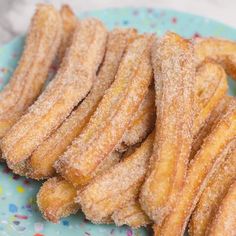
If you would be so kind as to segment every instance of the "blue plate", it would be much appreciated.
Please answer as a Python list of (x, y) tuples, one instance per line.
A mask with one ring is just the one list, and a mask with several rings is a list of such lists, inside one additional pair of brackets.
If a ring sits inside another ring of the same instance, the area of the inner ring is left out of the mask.
[[(117, 235), (121, 236), (143, 236), (148, 235), (148, 231), (143, 228), (137, 230), (133, 230), (127, 227), (117, 227), (113, 225), (95, 225), (85, 220), (82, 213), (64, 219), (58, 224), (53, 224), (45, 221), (39, 212), (35, 201), (35, 197), (41, 183), (26, 179), (12, 174), (5, 164), (0, 164), (0, 236), (7, 236), (21, 235), (26, 236), (63, 236), (65, 235), (70, 236), (74, 235), (81, 236), (113, 236)], [(173, 31), (189, 38), (201, 36), (211, 36), (222, 37), (236, 41), (236, 30), (217, 22), (201, 17), (175, 11), (162, 9), (130, 8), (124, 8), (122, 9), (111, 9), (79, 13), (78, 16), (82, 18), (93, 16), (99, 18), (106, 24), (109, 29), (119, 26), (126, 27), (134, 27), (140, 30), (140, 32), (154, 32), (161, 35), (167, 31)], [(24, 37), (19, 37), (14, 40), (0, 49), (0, 89), (6, 84), (15, 68), (24, 44)], [(233, 94), (235, 87), (233, 82), (229, 80), (230, 84), (230, 93)]]

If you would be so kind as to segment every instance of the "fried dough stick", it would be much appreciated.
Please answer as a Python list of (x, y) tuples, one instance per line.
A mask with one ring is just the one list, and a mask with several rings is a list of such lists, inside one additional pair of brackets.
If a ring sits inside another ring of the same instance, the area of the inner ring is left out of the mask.
[(194, 120), (194, 124), (193, 131), (194, 136), (198, 135), (199, 131), (204, 125), (210, 116), (212, 111), (216, 108), (228, 91), (228, 87), (226, 74), (223, 68), (219, 65), (213, 62), (207, 62), (198, 67), (196, 75), (196, 94), (197, 96), (196, 100), (197, 106), (197, 112), (196, 110), (197, 115)]
[(61, 175), (75, 186), (82, 186), (87, 184), (93, 175), (93, 172), (97, 165), (110, 153), (114, 150), (121, 140), (123, 135), (129, 124), (132, 117), (138, 109), (138, 108), (148, 91), (149, 86), (152, 81), (152, 71), (150, 59), (150, 51), (153, 40), (153, 36), (143, 35), (138, 38), (128, 46), (126, 53), (122, 59), (114, 82), (106, 92), (97, 109), (87, 125), (78, 138), (74, 140), (72, 144), (69, 148), (57, 162), (55, 166), (57, 171)]
[(194, 158), (195, 155), (200, 148), (203, 143), (204, 140), (208, 135), (211, 131), (214, 126), (218, 121), (222, 114), (224, 114), (227, 107), (230, 103), (231, 100), (233, 100), (233, 97), (228, 96), (224, 96), (216, 107), (217, 108), (213, 109), (210, 113), (210, 117), (205, 121), (203, 125), (199, 130), (197, 134), (195, 135), (192, 147), (190, 156), (190, 160)]
[[(62, 178), (54, 178), (50, 179), (44, 183), (40, 190), (40, 194), (38, 194), (38, 202), (40, 205), (40, 209), (46, 219), (53, 222), (57, 222), (58, 220), (66, 215), (70, 215), (74, 213), (74, 212), (78, 210), (78, 204), (75, 203), (74, 199), (76, 195), (76, 191), (72, 184), (70, 184), (66, 180), (62, 180)], [(108, 157), (104, 162), (107, 164), (107, 168), (103, 165), (102, 171), (113, 165), (117, 162), (114, 155), (111, 156), (115, 158)], [(142, 214), (138, 214), (136, 220), (136, 225), (138, 228), (138, 222), (143, 225), (144, 225), (146, 221), (146, 217), (142, 217)], [(137, 140), (137, 143), (140, 139), (140, 135), (142, 132), (132, 132), (131, 128), (131, 131), (135, 137), (132, 137), (132, 140)], [(59, 193), (65, 184), (66, 188), (63, 194), (64, 195), (60, 195), (60, 199), (58, 201), (58, 191)], [(141, 110), (145, 110), (147, 104), (149, 108), (150, 107), (145, 97), (144, 101), (146, 106), (141, 105)], [(143, 119), (143, 112), (140, 112), (140, 120)], [(132, 125), (131, 121), (131, 126), (136, 130), (136, 123)], [(150, 98), (153, 96), (148, 94), (146, 95)], [(135, 115), (135, 121), (139, 118)], [(142, 122), (146, 123), (146, 118)], [(147, 133), (144, 128), (143, 133)], [(44, 199), (43, 196), (47, 197), (47, 200)], [(125, 132), (129, 132), (129, 129)], [(125, 152), (125, 156), (126, 154), (128, 152)], [(154, 102), (150, 101), (152, 103)], [(101, 173), (101, 171), (98, 172)]]
[(24, 168), (25, 162), (36, 148), (61, 124), (74, 108), (87, 94), (91, 88), (95, 74), (103, 58), (106, 43), (107, 33), (103, 25), (100, 21), (93, 19), (89, 19), (80, 22), (74, 34), (71, 46), (66, 54), (60, 67), (54, 79), (50, 83), (38, 99), (30, 108), (28, 112), (17, 122), (3, 139), (1, 145), (3, 155), (7, 160), (8, 166), (13, 169), (15, 173), (22, 173)]
[(221, 235), (228, 236), (232, 236), (236, 235), (236, 213), (235, 215), (236, 209), (236, 180), (229, 189), (229, 190), (227, 194), (223, 200), (215, 217), (208, 231), (207, 235), (212, 236), (223, 236)]
[(77, 201), (81, 206), (82, 210), (85, 214), (87, 219), (91, 220), (92, 222), (99, 223), (103, 221), (103, 219), (108, 217), (112, 215), (114, 211), (127, 204), (131, 200), (136, 199), (140, 187), (143, 182), (145, 175), (149, 162), (149, 158), (152, 152), (154, 133), (151, 133), (148, 137), (140, 147), (136, 149), (134, 153), (124, 159), (124, 160), (93, 180), (86, 186), (82, 190), (78, 191)]
[(55, 58), (61, 39), (62, 29), (62, 25), (59, 13), (51, 5), (39, 4), (32, 19), (25, 45), (24, 50), (19, 63), (10, 81), (0, 94), (0, 138), (2, 138), (6, 133), (17, 121), (25, 111), (34, 101), (40, 93), (43, 86), (47, 78), (50, 66)]
[[(218, 102), (222, 100), (225, 95), (227, 91), (227, 83), (226, 76), (221, 66), (211, 62), (207, 62), (199, 67), (196, 76), (196, 93), (198, 104), (198, 109), (196, 118), (194, 121), (195, 132), (197, 133), (202, 124), (205, 124), (207, 119), (210, 114), (213, 120), (212, 110), (216, 107)], [(119, 225), (126, 224), (132, 227), (139, 227), (150, 223), (150, 219), (146, 215), (140, 208), (139, 203), (133, 199), (133, 204), (129, 205), (129, 202), (126, 207), (119, 209), (115, 211), (112, 217), (115, 223)], [(221, 113), (223, 108), (223, 103), (220, 108), (222, 109), (217, 108), (217, 114)], [(216, 114), (214, 114), (214, 121), (216, 118)], [(229, 101), (231, 99), (223, 99)], [(226, 106), (224, 104), (224, 109)]]
[(62, 38), (58, 53), (58, 55), (57, 55), (59, 63), (62, 61), (66, 51), (72, 43), (73, 35), (75, 31), (76, 27), (78, 23), (77, 19), (75, 15), (69, 5), (63, 4), (60, 10), (61, 19), (62, 17), (63, 31)]
[[(208, 70), (208, 66), (202, 65), (203, 68), (206, 68), (206, 70), (201, 69), (197, 75), (197, 79), (203, 82), (197, 83), (196, 90), (196, 94), (199, 94), (198, 98), (202, 105), (204, 100), (211, 102), (210, 96), (213, 96), (215, 91), (217, 90), (218, 83), (215, 84), (216, 87), (201, 86), (204, 84), (207, 84), (208, 78), (207, 72)], [(130, 211), (134, 208), (126, 206), (124, 206), (124, 214), (123, 212), (123, 208), (117, 207), (114, 213), (119, 210), (118, 216), (120, 224), (127, 222), (126, 223), (130, 226), (134, 227), (138, 227), (143, 225), (147, 222), (143, 212), (139, 212), (135, 210), (131, 215), (130, 218), (124, 218), (122, 221), (122, 216), (126, 217), (128, 210)], [(57, 204), (56, 207), (53, 203), (57, 203), (57, 196), (51, 196), (50, 199), (53, 210), (53, 212), (59, 211), (64, 212), (63, 208), (69, 205), (75, 205), (74, 200), (74, 194), (72, 198), (66, 198), (65, 196), (64, 204)], [(63, 188), (59, 185), (63, 185), (64, 183), (60, 181), (53, 181), (54, 185), (53, 186), (54, 189), (59, 189)], [(44, 192), (44, 196), (52, 195), (47, 188), (43, 188), (39, 191)], [(50, 208), (42, 207), (46, 205), (41, 204), (41, 211), (48, 215), (47, 211), (48, 212)], [(137, 195), (131, 201), (136, 201), (135, 205), (140, 205), (137, 201)], [(121, 194), (126, 194), (126, 192), (131, 192), (134, 190), (130, 187), (129, 190), (123, 191), (125, 192)], [(200, 97), (208, 92), (209, 97)], [(221, 79), (216, 77), (221, 74), (217, 73), (216, 74), (215, 80)], [(140, 139), (134, 136), (131, 140), (138, 140)], [(74, 188), (71, 184), (71, 191), (74, 192)], [(117, 195), (111, 195), (111, 202), (113, 201), (112, 198)], [(137, 114), (136, 114), (133, 121), (137, 120)], [(131, 121), (130, 127), (135, 127)], [(72, 214), (72, 212), (67, 211), (67, 215)], [(141, 108), (145, 108), (142, 102), (140, 109)], [(63, 216), (58, 215), (57, 220)], [(147, 105), (147, 100), (143, 103)], [(137, 134), (136, 132), (132, 132), (131, 128), (131, 133)], [(148, 98), (153, 96), (147, 95)], [(130, 132), (129, 128), (126, 132)], [(152, 100), (149, 101), (153, 104)], [(205, 79), (206, 83), (203, 83)], [(141, 115), (144, 112), (140, 112)], [(49, 183), (53, 183), (50, 181), (49, 179)], [(128, 156), (132, 154), (131, 152)], [(47, 182), (44, 183), (47, 185)], [(127, 157), (126, 152), (125, 155)], [(135, 221), (132, 220), (135, 219)], [(145, 175), (146, 171), (144, 174)], [(68, 182), (67, 185), (68, 187)]]
[(114, 80), (122, 56), (128, 44), (136, 35), (136, 31), (132, 29), (122, 30), (124, 29), (115, 29), (109, 33), (107, 47), (103, 64), (100, 69), (96, 80), (89, 94), (82, 102), (52, 135), (41, 144), (33, 153), (28, 162), (28, 171), (27, 175), (32, 178), (37, 179), (47, 178), (54, 175), (55, 171), (53, 167), (54, 162), (63, 154), (66, 149), (81, 132), (96, 109), (105, 92), (110, 86)]
[(153, 88), (150, 88), (148, 93), (143, 101), (140, 106), (137, 112), (132, 119), (130, 123), (129, 127), (125, 133), (125, 134), (122, 139), (122, 144), (128, 147), (136, 144), (140, 142), (154, 129), (156, 117), (155, 110), (155, 92)]
[[(59, 177), (54, 177), (49, 179), (41, 186), (40, 190), (37, 195), (37, 203), (40, 210), (45, 219), (50, 221), (56, 223), (63, 217), (73, 214), (77, 212), (79, 208), (79, 204), (77, 204), (74, 200), (77, 194), (77, 190), (69, 182), (58, 176)], [(96, 175), (98, 175), (105, 171), (119, 162), (120, 158), (120, 154), (117, 152), (113, 152), (109, 157), (105, 159), (101, 166), (96, 170)]]
[(191, 162), (188, 170), (186, 178), (187, 180), (180, 195), (175, 199), (176, 203), (171, 213), (167, 217), (164, 222), (162, 226), (155, 225), (155, 235), (163, 235), (167, 236), (172, 235), (174, 231), (176, 235), (183, 235), (185, 228), (192, 213), (198, 201), (208, 182), (211, 177), (215, 172), (216, 168), (225, 160), (227, 153), (231, 152), (236, 145), (235, 139), (236, 131), (236, 101), (232, 100), (225, 114), (223, 114), (221, 118), (212, 131), (207, 137), (204, 141), (203, 145), (194, 158)]
[(157, 114), (156, 127), (156, 131), (153, 154), (150, 163), (150, 170), (141, 189), (140, 196), (140, 200), (141, 206), (148, 216), (157, 223), (161, 223), (164, 218), (170, 211), (176, 197), (182, 189), (185, 178), (186, 171), (193, 138), (193, 133), (192, 129), (193, 121), (193, 103), (195, 84), (195, 67), (193, 57), (193, 52), (191, 43), (174, 33), (167, 33), (163, 38), (155, 42), (152, 49), (152, 60), (154, 71), (155, 81)]
[(149, 218), (144, 212), (141, 208), (141, 207), (137, 199), (129, 201), (124, 207), (123, 207), (117, 210), (112, 214), (112, 218), (117, 226), (127, 225), (133, 228), (137, 228), (151, 224), (151, 220)]
[(227, 73), (227, 74), (231, 75), (233, 79), (236, 79), (236, 43), (232, 41), (214, 38), (197, 38), (194, 44), (196, 57), (198, 64), (202, 63), (205, 60), (210, 59), (215, 61), (223, 66)]
[(198, 236), (202, 236), (206, 235), (206, 231), (207, 227), (211, 224), (212, 220), (228, 190), (230, 186), (236, 179), (236, 148), (232, 153), (228, 154), (225, 161), (219, 167), (216, 172), (210, 179), (192, 215), (189, 225), (190, 229), (189, 228), (190, 235)]

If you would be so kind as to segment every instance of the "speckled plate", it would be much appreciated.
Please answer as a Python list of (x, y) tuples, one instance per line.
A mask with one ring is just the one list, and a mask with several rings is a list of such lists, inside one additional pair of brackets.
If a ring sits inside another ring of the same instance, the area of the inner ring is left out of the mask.
[[(113, 225), (95, 225), (85, 220), (82, 213), (64, 219), (57, 225), (45, 221), (41, 216), (35, 203), (35, 197), (41, 183), (26, 179), (12, 174), (5, 164), (0, 164), (0, 236), (13, 236), (17, 235), (28, 236), (70, 236), (74, 235), (79, 236), (109, 236), (113, 235), (139, 236), (144, 236), (149, 234), (146, 229), (133, 230), (127, 227), (116, 227)], [(107, 27), (111, 29), (117, 26), (128, 27), (135, 27), (142, 32), (154, 32), (160, 35), (169, 30), (174, 31), (186, 37), (209, 36), (216, 36), (236, 40), (236, 30), (217, 22), (201, 17), (169, 10), (159, 9), (152, 9), (140, 8), (136, 9), (130, 8), (124, 8), (122, 9), (111, 9), (89, 12), (77, 13), (82, 18), (92, 16), (99, 18), (106, 23)], [(13, 72), (21, 53), (24, 42), (24, 37), (20, 37), (0, 49), (0, 88), (2, 88), (7, 82)], [(233, 82), (229, 80), (230, 84), (230, 93), (233, 94), (235, 87)]]

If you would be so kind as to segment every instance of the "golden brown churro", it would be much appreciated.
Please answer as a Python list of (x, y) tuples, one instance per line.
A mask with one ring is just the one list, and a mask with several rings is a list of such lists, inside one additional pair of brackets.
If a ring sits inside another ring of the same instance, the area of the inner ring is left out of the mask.
[(39, 209), (44, 217), (46, 219), (55, 223), (61, 218), (69, 215), (74, 214), (78, 211), (79, 207), (79, 204), (75, 203), (74, 199), (76, 196), (76, 190), (72, 185), (62, 178), (60, 177), (55, 177), (48, 179), (41, 187), (37, 195), (37, 202)]
[(196, 136), (201, 128), (208, 119), (210, 117), (211, 113), (217, 106), (226, 94), (228, 88), (226, 75), (223, 68), (219, 65), (211, 62), (207, 62), (198, 68), (196, 75), (196, 96), (197, 94), (196, 102), (198, 107), (196, 113), (197, 114), (194, 120), (193, 134)]
[(192, 46), (190, 42), (173, 33), (168, 33), (161, 39), (155, 42), (152, 49), (152, 61), (154, 69), (156, 96), (156, 106), (157, 112), (156, 131), (153, 154), (150, 163), (150, 171), (142, 187), (140, 195), (140, 202), (143, 209), (152, 220), (159, 224), (169, 212), (177, 196), (181, 190), (185, 179), (185, 175), (193, 137), (192, 127), (193, 121), (193, 104), (195, 76), (194, 71), (195, 67), (194, 63)]
[[(105, 202), (103, 206), (101, 204), (101, 207), (97, 201), (100, 202), (96, 198), (88, 202), (93, 205), (94, 209), (91, 209), (91, 211), (96, 211), (94, 214), (98, 214), (96, 212), (104, 212), (104, 211), (103, 207), (106, 209), (104, 214), (106, 214), (99, 218), (99, 223), (102, 218), (107, 216), (113, 211), (115, 212), (121, 210), (120, 205), (124, 204), (124, 202), (120, 203), (117, 203), (116, 197), (118, 193), (114, 193), (109, 195), (109, 197), (105, 200), (111, 202), (108, 204), (109, 206), (109, 213), (106, 213), (107, 209), (107, 206)], [(207, 84), (208, 78), (206, 75), (206, 70), (200, 70), (197, 77), (201, 82), (203, 84)], [(211, 99), (210, 96), (214, 96), (215, 92), (218, 87), (218, 83), (216, 83), (216, 86), (210, 86), (206, 87), (208, 94), (208, 99)], [(128, 189), (118, 192), (121, 197), (123, 193), (130, 196), (134, 192), (133, 188), (128, 186), (128, 183), (127, 185)], [(137, 215), (138, 218), (135, 218), (135, 214), (134, 213), (133, 217), (127, 218), (127, 221), (129, 218), (130, 222), (130, 226), (132, 223), (131, 219), (137, 219), (136, 224), (137, 222), (136, 227), (138, 227), (138, 222), (140, 223), (140, 227), (142, 225), (141, 221), (138, 221), (139, 218), (139, 214), (140, 213), (141, 215), (140, 214), (140, 220), (145, 218), (141, 217), (142, 216), (141, 212), (138, 212)], [(203, 92), (202, 90), (202, 86), (198, 85), (197, 88), (199, 92), (196, 92), (199, 94), (199, 98), (202, 102), (203, 101), (207, 98), (206, 97), (202, 98), (202, 93), (199, 91)], [(129, 202), (127, 204), (127, 210), (125, 207), (124, 212), (125, 210), (124, 214), (130, 209), (131, 212), (132, 207), (128, 208)], [(102, 181), (98, 180), (96, 184), (99, 186), (100, 185)], [(130, 167), (125, 165), (124, 168), (127, 168), (127, 172), (129, 167), (130, 170), (132, 168)], [(122, 216), (122, 211), (120, 211), (120, 217)], [(200, 116), (203, 109), (202, 110), (201, 108), (199, 117)], [(101, 189), (97, 191), (99, 192), (103, 192)], [(84, 200), (82, 201), (86, 203), (86, 199), (82, 199)], [(131, 200), (134, 201), (136, 197), (136, 196)], [(120, 219), (120, 223), (122, 222), (122, 218), (119, 218)], [(136, 186), (135, 187), (137, 192), (138, 187)], [(145, 175), (147, 168), (144, 172), (144, 176)], [(204, 68), (208, 68), (208, 66), (204, 66)], [(114, 177), (110, 176), (110, 180)], [(114, 185), (114, 192), (116, 187)], [(116, 175), (119, 175), (118, 171)], [(88, 189), (90, 188), (88, 184)], [(139, 172), (138, 169), (137, 172)], [(109, 176), (109, 174), (106, 175)], [(122, 181), (122, 179), (119, 180)], [(95, 208), (98, 207), (98, 209)], [(85, 193), (86, 195), (86, 190)], [(93, 217), (95, 216), (90, 216)], [(204, 82), (205, 79), (205, 83)]]
[(132, 200), (128, 202), (125, 206), (117, 210), (112, 214), (112, 218), (117, 226), (127, 225), (133, 228), (138, 228), (142, 226), (146, 226), (152, 223), (151, 222), (151, 221), (141, 208), (141, 207), (137, 199), (136, 200)]
[(127, 128), (132, 117), (135, 113), (148, 91), (148, 88), (152, 81), (152, 70), (150, 60), (150, 51), (153, 40), (153, 36), (143, 35), (130, 44), (121, 62), (114, 82), (106, 92), (98, 107), (88, 124), (77, 139), (73, 143), (70, 147), (56, 163), (56, 169), (63, 177), (76, 186), (82, 186), (89, 182), (98, 164), (110, 153), (114, 150), (121, 140), (124, 133)]
[(214, 38), (197, 38), (194, 43), (195, 51), (197, 62), (199, 64), (203, 62), (204, 60), (209, 59), (216, 61), (216, 62), (221, 64), (229, 75), (231, 75), (235, 80), (236, 78), (236, 43), (232, 41)]
[(11, 127), (21, 116), (25, 111), (34, 101), (40, 93), (45, 81), (47, 78), (50, 66), (55, 58), (61, 39), (62, 27), (61, 20), (58, 12), (51, 5), (39, 4), (37, 8), (36, 12), (32, 20), (26, 41), (24, 50), (17, 68), (9, 82), (0, 94), (0, 137), (1, 139)]
[[(217, 124), (218, 121), (222, 114), (226, 111), (227, 107), (230, 103), (231, 100), (233, 100), (233, 98), (229, 96), (224, 96), (226, 97), (223, 97), (217, 106), (212, 112), (211, 110), (210, 116), (205, 122), (204, 124), (195, 136), (194, 139), (192, 146), (190, 157), (190, 161), (192, 159), (200, 148), (203, 143), (204, 140), (208, 135), (211, 131), (215, 124)], [(211, 100), (210, 98), (209, 101)]]
[(96, 80), (89, 94), (82, 102), (53, 134), (40, 145), (33, 153), (28, 162), (28, 176), (37, 179), (47, 178), (54, 175), (55, 171), (53, 167), (54, 162), (63, 154), (66, 149), (81, 132), (96, 109), (97, 106), (105, 92), (110, 86), (114, 80), (120, 61), (125, 49), (130, 41), (135, 37), (136, 31), (132, 29), (122, 30), (124, 29), (115, 29), (109, 33), (105, 56), (103, 63), (100, 69)]
[(146, 171), (148, 166), (149, 158), (152, 152), (152, 148), (154, 133), (152, 133), (144, 142), (134, 153), (124, 159), (124, 160), (93, 180), (86, 186), (82, 190), (78, 192), (77, 200), (81, 206), (81, 207), (87, 218), (93, 222), (97, 223), (101, 222), (104, 218), (111, 216), (114, 211), (123, 206), (136, 197), (139, 191), (139, 189), (145, 177)]
[[(68, 215), (74, 214), (79, 210), (79, 206), (74, 200), (77, 194), (75, 189), (72, 184), (60, 177), (54, 177), (49, 179), (44, 183), (40, 189), (39, 193), (37, 195), (37, 203), (42, 214), (44, 218), (55, 223), (59, 221), (63, 217), (70, 216)], [(102, 173), (106, 170), (118, 163), (120, 159), (120, 154), (117, 152), (113, 152), (109, 157), (105, 159), (103, 163), (98, 168), (96, 171), (96, 176)]]
[(132, 119), (130, 123), (129, 127), (125, 133), (125, 134), (122, 139), (122, 144), (126, 146), (129, 146), (134, 145), (142, 141), (153, 129), (155, 125), (156, 114), (155, 113), (155, 93), (153, 89), (154, 88), (150, 88), (148, 93), (141, 104), (138, 110)]
[(203, 145), (194, 158), (191, 162), (188, 170), (186, 178), (187, 180), (179, 197), (175, 199), (176, 203), (174, 208), (170, 214), (166, 218), (162, 226), (160, 227), (156, 225), (156, 235), (163, 235), (167, 236), (172, 235), (174, 231), (176, 235), (183, 235), (186, 226), (190, 216), (192, 213), (199, 199), (209, 180), (214, 173), (217, 167), (224, 161), (226, 156), (228, 152), (232, 151), (232, 148), (235, 148), (236, 122), (236, 101), (232, 100), (225, 114), (223, 114), (219, 122), (215, 126), (211, 133), (207, 137), (204, 141)]
[[(42, 185), (37, 195), (37, 203), (44, 219), (57, 223), (61, 218), (74, 214), (80, 209), (84, 212), (86, 218), (95, 223), (104, 224), (114, 223), (119, 226), (127, 225), (133, 228), (154, 224), (154, 236), (185, 235), (187, 226), (191, 236), (236, 236), (236, 99), (227, 95), (228, 88), (227, 75), (231, 75), (236, 82), (236, 42), (215, 38), (196, 38), (189, 40), (170, 32), (158, 38), (151, 34), (138, 35), (137, 29), (115, 29), (108, 32), (101, 21), (91, 18), (79, 21), (69, 5), (62, 5), (60, 12), (55, 10), (53, 6), (40, 3), (33, 17), (20, 61), (9, 83), (0, 94), (0, 151), (9, 168), (15, 173), (38, 180), (47, 179)], [(57, 67), (55, 74), (50, 71)]]
[(210, 179), (202, 195), (192, 215), (191, 220), (189, 225), (190, 227), (190, 235), (197, 236), (202, 236), (206, 235), (206, 230), (211, 223), (214, 216), (217, 211), (222, 200), (226, 194), (230, 186), (236, 179), (236, 150), (233, 150), (233, 152), (227, 155), (226, 159), (220, 166), (216, 171), (216, 172)]
[[(138, 209), (136, 206), (133, 210), (132, 205), (129, 208), (129, 202), (135, 200), (136, 196), (131, 200), (128, 202), (126, 207), (124, 207), (124, 213), (122, 211), (123, 208), (120, 208), (120, 205), (124, 204), (123, 202), (116, 205), (112, 205), (113, 202), (116, 202), (116, 198), (117, 194), (113, 194), (109, 195), (109, 200), (111, 205), (109, 206), (110, 208), (109, 214), (108, 213), (104, 216), (102, 217), (108, 217), (108, 216), (113, 210), (114, 212), (118, 211), (119, 213), (117, 217), (121, 218), (118, 218), (120, 223), (125, 222), (131, 226), (135, 226), (137, 227), (142, 225), (143, 219), (146, 219), (142, 213), (143, 212), (138, 212)], [(207, 84), (208, 77), (206, 75), (206, 70), (200, 70), (198, 74), (198, 79), (202, 81), (201, 82), (202, 84)], [(210, 96), (214, 96), (214, 92), (216, 91), (218, 87), (218, 83), (216, 83), (216, 86), (211, 86), (206, 87), (208, 94), (208, 99), (212, 99), (211, 98)], [(119, 195), (125, 194), (130, 196), (134, 191), (132, 187), (129, 187), (129, 189), (124, 190), (119, 192)], [(206, 97), (205, 95), (202, 99), (202, 93), (199, 91), (203, 92), (202, 90), (202, 86), (197, 85), (197, 89), (199, 90), (198, 95), (199, 93), (199, 98), (202, 102), (203, 101), (207, 98)], [(122, 221), (122, 214), (123, 214), (127, 213), (127, 215), (129, 210), (131, 214), (132, 208), (134, 213), (129, 216), (131, 217), (129, 218), (124, 218), (124, 221)], [(94, 204), (96, 209), (96, 204), (97, 204), (95, 199), (92, 199), (95, 201), (89, 204)], [(97, 184), (98, 186), (100, 183), (98, 179)], [(101, 206), (100, 211), (104, 211)], [(100, 221), (104, 218), (102, 218), (98, 220)], [(139, 187), (135, 186), (137, 190), (138, 188)], [(204, 68), (208, 68), (206, 65)], [(103, 207), (107, 208), (107, 205)], [(201, 113), (202, 108), (199, 112)], [(125, 166), (127, 167), (125, 168), (131, 168), (129, 167)], [(136, 216), (135, 212), (137, 212)], [(145, 170), (144, 175), (146, 172)], [(112, 179), (111, 175), (110, 178)], [(117, 174), (118, 176), (118, 171)], [(88, 187), (89, 188), (90, 184)], [(115, 186), (114, 189), (116, 188)], [(205, 83), (204, 82), (205, 79)], [(128, 188), (128, 184), (127, 187)]]
[(60, 14), (62, 19), (63, 31), (61, 43), (58, 52), (58, 61), (61, 62), (65, 54), (66, 50), (71, 44), (73, 36), (74, 33), (78, 22), (77, 23), (77, 19), (69, 5), (63, 4), (60, 10)]
[(89, 19), (80, 22), (74, 34), (71, 46), (66, 54), (54, 80), (52, 80), (45, 90), (34, 104), (30, 108), (28, 112), (15, 124), (2, 141), (1, 145), (4, 157), (7, 159), (8, 166), (13, 169), (15, 173), (21, 173), (24, 167), (25, 161), (32, 153), (65, 119), (76, 105), (84, 98), (91, 88), (96, 71), (102, 60), (105, 48), (107, 33), (103, 25), (100, 21), (93, 19)]
[[(38, 196), (38, 201), (40, 205), (40, 209), (42, 213), (46, 219), (53, 222), (57, 222), (61, 218), (65, 216), (64, 214), (69, 215), (73, 214), (74, 211), (73, 207), (68, 209), (67, 205), (68, 206), (77, 206), (74, 202), (74, 195), (71, 195), (71, 192), (75, 192), (72, 183), (69, 190), (69, 183), (65, 180), (61, 181), (61, 179), (58, 180), (54, 178), (54, 180), (49, 180), (44, 183), (45, 187), (42, 187)], [(104, 163), (98, 167), (96, 171), (96, 175), (101, 174), (111, 166), (116, 164), (119, 160), (118, 152), (114, 152), (111, 156), (105, 159)], [(139, 223), (141, 227), (146, 222), (146, 218), (141, 212), (137, 213), (136, 217), (135, 215), (129, 218), (130, 225), (135, 223), (137, 228)], [(54, 194), (61, 190), (66, 182), (67, 189), (64, 193), (64, 195), (60, 195), (60, 202), (58, 205), (58, 196)], [(123, 158), (124, 158), (132, 154), (134, 150), (130, 151), (131, 147), (124, 153)], [(45, 202), (41, 196), (46, 196), (50, 194), (50, 198)], [(48, 187), (54, 188), (53, 193), (52, 191), (48, 191)], [(121, 216), (122, 212), (118, 213)], [(130, 188), (128, 191), (132, 191)], [(129, 208), (130, 210), (133, 208)], [(121, 223), (121, 217), (120, 221)], [(63, 205), (62, 203), (63, 200)]]
[(229, 189), (228, 193), (227, 194), (223, 200), (215, 217), (207, 233), (209, 233), (206, 235), (213, 236), (235, 236), (236, 234), (236, 213), (235, 215), (236, 209), (236, 180)]

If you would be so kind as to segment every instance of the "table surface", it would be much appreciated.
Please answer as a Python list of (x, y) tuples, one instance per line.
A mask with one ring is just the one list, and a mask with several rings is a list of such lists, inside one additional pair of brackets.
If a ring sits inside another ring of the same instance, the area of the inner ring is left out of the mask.
[(40, 2), (49, 2), (53, 4), (58, 7), (65, 2), (71, 5), (75, 11), (100, 9), (104, 8), (117, 7), (139, 7), (143, 6), (145, 7), (168, 8), (204, 16), (220, 21), (224, 23), (232, 26), (236, 28), (236, 16), (235, 12), (236, 6), (236, 0), (124, 0), (126, 1), (109, 0), (62, 0), (0, 0), (0, 45), (1, 45), (9, 41), (17, 35), (21, 34), (26, 31), (32, 15), (34, 11), (36, 4)]

